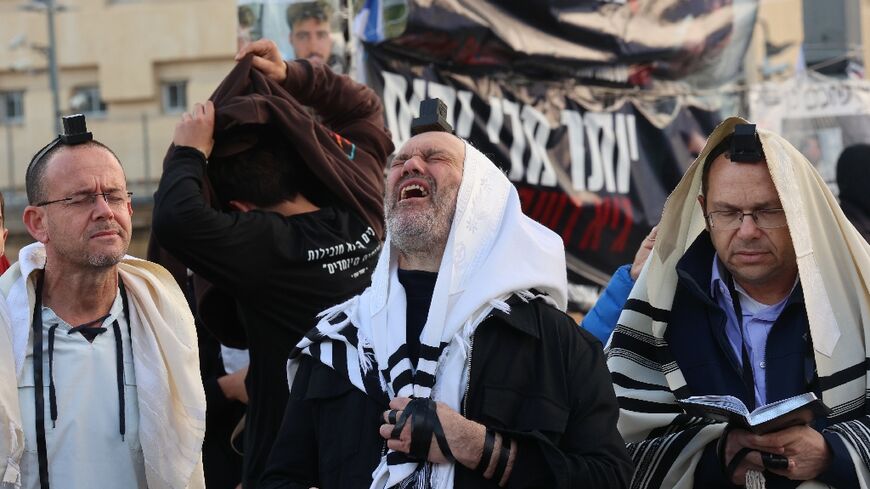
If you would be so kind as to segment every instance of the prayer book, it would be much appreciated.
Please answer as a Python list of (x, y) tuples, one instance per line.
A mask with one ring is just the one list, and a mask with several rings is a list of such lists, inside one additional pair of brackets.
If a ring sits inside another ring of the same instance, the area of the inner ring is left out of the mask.
[(695, 396), (676, 400), (688, 414), (731, 424), (758, 434), (763, 434), (802, 424), (808, 424), (818, 417), (828, 415), (831, 410), (814, 393), (810, 392), (761, 406), (750, 412), (740, 399), (729, 395), (713, 395)]

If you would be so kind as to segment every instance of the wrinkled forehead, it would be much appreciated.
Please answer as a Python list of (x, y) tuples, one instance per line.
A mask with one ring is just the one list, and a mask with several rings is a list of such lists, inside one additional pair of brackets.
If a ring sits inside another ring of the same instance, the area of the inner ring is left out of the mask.
[(462, 168), (466, 154), (465, 142), (456, 136), (449, 133), (436, 131), (422, 133), (414, 136), (404, 143), (396, 153), (397, 158), (405, 159), (416, 155), (420, 156), (425, 155), (442, 154), (448, 156)]
[(731, 195), (744, 195), (756, 203), (773, 204), (779, 204), (781, 200), (780, 194), (773, 181), (766, 159), (762, 159), (754, 162), (736, 162), (731, 160), (728, 155), (724, 154), (719, 156), (704, 168), (702, 186), (702, 193), (708, 198), (715, 200), (726, 194)]
[(92, 145), (65, 147), (55, 154), (46, 165), (44, 184), (48, 187), (66, 187), (72, 184), (79, 184), (83, 181), (92, 182), (97, 180), (112, 184), (120, 188), (126, 185), (124, 171), (120, 163), (112, 153), (103, 147)]

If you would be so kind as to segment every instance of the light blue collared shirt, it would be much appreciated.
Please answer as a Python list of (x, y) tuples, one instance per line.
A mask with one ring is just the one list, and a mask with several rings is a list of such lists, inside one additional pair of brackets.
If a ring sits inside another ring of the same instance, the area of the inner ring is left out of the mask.
[(754, 381), (756, 406), (746, 406), (751, 410), (767, 403), (766, 393), (765, 356), (768, 337), (773, 325), (783, 310), (790, 294), (778, 303), (771, 305), (765, 305), (751, 298), (743, 288), (735, 282), (734, 287), (738, 294), (743, 318), (742, 331), (736, 315), (730, 291), (720, 272), (721, 262), (716, 254), (713, 259), (711, 281), (711, 295), (726, 314), (726, 335), (739, 363), (742, 368), (742, 345), (745, 339), (747, 353), (751, 362)]

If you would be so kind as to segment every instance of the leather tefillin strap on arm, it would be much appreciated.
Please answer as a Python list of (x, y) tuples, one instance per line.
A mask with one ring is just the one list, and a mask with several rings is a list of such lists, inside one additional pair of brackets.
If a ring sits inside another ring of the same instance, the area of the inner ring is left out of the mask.
[[(723, 473), (727, 480), (731, 480), (735, 471), (744, 458), (753, 450), (747, 447), (744, 447), (736, 453), (730, 462), (726, 464), (725, 457), (725, 448), (729, 434), (734, 428), (732, 425), (726, 425), (725, 429), (717, 442), (716, 451)], [(784, 470), (788, 468), (789, 460), (786, 456), (767, 452), (760, 451), (763, 465), (766, 469), (775, 469)]]
[(729, 481), (733, 478), (734, 473), (739, 465), (743, 460), (743, 459), (753, 450), (747, 447), (743, 447), (735, 454), (730, 462), (725, 469), (725, 473)]
[(411, 419), (411, 444), (409, 454), (411, 458), (421, 461), (427, 461), (433, 435), (442, 453), (447, 460), (453, 463), (455, 459), (450, 449), (442, 426), (436, 412), (436, 402), (429, 398), (417, 398), (410, 401), (404, 409), (392, 431), (391, 438), (398, 440), (406, 423)]
[(511, 450), (511, 440), (502, 433), (502, 442), (499, 454), (499, 458), (491, 479), (497, 483), (501, 481), (506, 470)]
[(483, 476), (488, 468), (494, 449), (496, 438), (495, 432), (487, 427), (485, 434), (485, 438), (483, 450), (481, 458), (475, 470), (479, 475)]

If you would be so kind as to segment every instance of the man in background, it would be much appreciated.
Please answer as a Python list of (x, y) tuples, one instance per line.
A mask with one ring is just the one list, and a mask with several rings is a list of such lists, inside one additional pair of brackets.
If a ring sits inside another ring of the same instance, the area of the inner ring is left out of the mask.
[(286, 12), (288, 25), (291, 29), (290, 36), (290, 43), (293, 49), (296, 59), (306, 59), (315, 63), (324, 63), (330, 66), (334, 71), (341, 72), (341, 68), (336, 57), (332, 56), (333, 41), (331, 31), (332, 6), (324, 1), (314, 1), (289, 4)]

